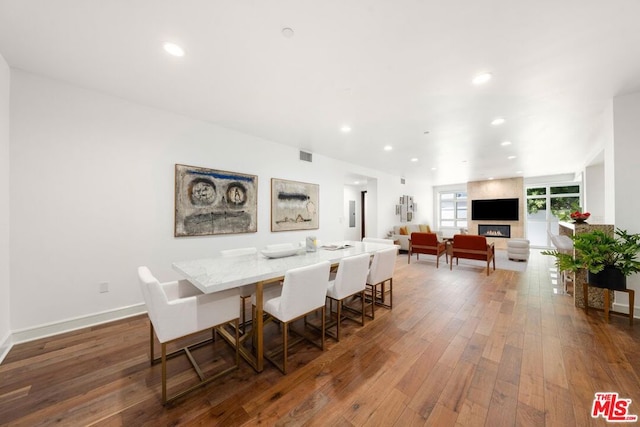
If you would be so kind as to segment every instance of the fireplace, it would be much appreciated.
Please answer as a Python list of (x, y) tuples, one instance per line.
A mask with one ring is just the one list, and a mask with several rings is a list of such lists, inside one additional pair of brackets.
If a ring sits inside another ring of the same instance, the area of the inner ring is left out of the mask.
[(488, 237), (503, 238), (510, 238), (510, 233), (511, 225), (496, 225), (478, 224), (478, 234), (484, 236)]

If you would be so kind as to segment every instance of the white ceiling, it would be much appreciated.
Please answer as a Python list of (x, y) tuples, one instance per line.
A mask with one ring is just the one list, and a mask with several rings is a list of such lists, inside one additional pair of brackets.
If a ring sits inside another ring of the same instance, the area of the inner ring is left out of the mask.
[[(0, 52), (11, 67), (56, 78), (148, 105), (217, 123), (243, 132), (401, 176), (427, 178), (437, 185), (518, 175), (535, 176), (578, 171), (598, 151), (613, 96), (640, 90), (640, 0), (439, 0), (181, 0), (0, 0)], [(183, 58), (169, 57), (161, 48), (166, 40), (181, 44), (187, 53)], [(481, 88), (470, 84), (474, 74), (490, 71), (494, 78)], [(501, 127), (489, 125), (499, 115), (507, 120)], [(294, 37), (283, 37), (282, 28), (293, 28)], [(353, 129), (346, 135), (339, 130), (345, 123)], [(509, 147), (499, 145), (503, 140), (513, 141)], [(386, 144), (394, 147), (389, 153), (382, 149)]]

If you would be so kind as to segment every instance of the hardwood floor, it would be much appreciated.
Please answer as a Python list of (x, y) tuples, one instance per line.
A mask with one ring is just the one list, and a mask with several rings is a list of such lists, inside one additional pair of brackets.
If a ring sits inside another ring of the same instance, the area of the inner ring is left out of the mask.
[[(554, 294), (549, 275), (552, 259), (534, 252), (525, 273), (497, 270), (487, 277), (482, 268), (436, 266), (429, 256), (407, 265), (406, 255), (399, 255), (394, 276), (394, 310), (376, 309), (376, 318), (362, 327), (353, 322), (345, 322), (340, 343), (328, 338), (325, 352), (302, 342), (290, 354), (290, 373), (284, 376), (270, 364), (258, 375), (243, 361), (240, 369), (164, 408), (160, 403), (160, 366), (148, 364), (148, 321), (145, 315), (15, 346), (0, 367), (0, 425), (210, 425), (401, 426), (424, 425), (447, 426), (566, 426), (609, 425), (602, 418), (592, 419), (590, 415), (595, 392), (618, 392), (621, 398), (633, 399), (628, 412), (640, 416), (640, 321), (632, 328), (625, 317), (613, 316), (607, 325), (602, 312), (592, 311), (588, 315), (573, 306), (571, 297)], [(196, 357), (210, 370), (232, 362), (232, 353), (221, 339), (214, 345), (196, 351)], [(169, 374), (175, 382), (194, 379), (185, 357), (170, 361)]]

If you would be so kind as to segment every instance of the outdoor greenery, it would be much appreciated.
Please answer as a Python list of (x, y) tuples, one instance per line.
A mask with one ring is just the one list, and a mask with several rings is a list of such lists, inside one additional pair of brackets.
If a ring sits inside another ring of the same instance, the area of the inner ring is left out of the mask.
[(582, 209), (579, 205), (579, 197), (565, 197), (563, 198), (552, 198), (551, 201), (552, 205), (551, 208), (553, 214), (561, 221), (571, 221), (570, 213), (577, 211), (582, 211)]
[[(550, 200), (550, 207), (551, 213), (561, 221), (570, 221), (570, 213), (580, 209), (578, 196), (561, 196), (564, 194), (577, 194), (581, 191), (578, 185), (570, 185), (568, 186), (555, 186), (549, 188)], [(527, 188), (527, 211), (529, 215), (536, 215), (539, 211), (547, 209), (547, 187), (536, 187), (534, 188)]]

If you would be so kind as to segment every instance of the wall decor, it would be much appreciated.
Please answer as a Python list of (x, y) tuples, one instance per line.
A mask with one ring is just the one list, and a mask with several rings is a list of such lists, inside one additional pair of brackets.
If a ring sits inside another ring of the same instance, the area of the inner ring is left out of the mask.
[(396, 215), (400, 215), (400, 222), (411, 222), (413, 218), (413, 214), (417, 211), (417, 207), (413, 201), (413, 196), (404, 195), (399, 197), (399, 203), (396, 207)]
[(310, 229), (319, 229), (319, 185), (273, 178), (271, 181), (271, 231), (311, 230)]
[(178, 237), (257, 232), (257, 176), (198, 167), (175, 164), (175, 219), (174, 236)]

